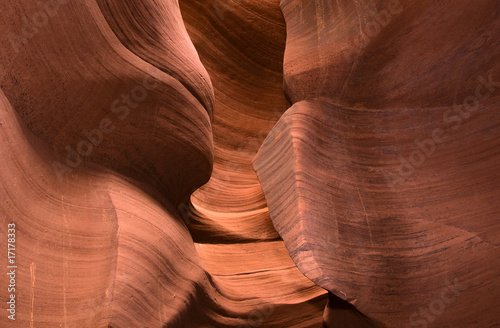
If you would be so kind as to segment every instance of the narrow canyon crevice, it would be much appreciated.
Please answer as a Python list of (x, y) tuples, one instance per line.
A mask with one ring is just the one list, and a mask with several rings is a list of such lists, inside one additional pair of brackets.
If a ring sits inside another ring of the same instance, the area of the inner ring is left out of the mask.
[(4, 306), (0, 327), (62, 327), (261, 328), (464, 327), (491, 328), (500, 325), (498, 310), (500, 262), (499, 241), (500, 151), (500, 3), (494, 0), (481, 1), (383, 0), (366, 1), (292, 0), (21, 0), (0, 2), (0, 168), (0, 202), (1, 294)]

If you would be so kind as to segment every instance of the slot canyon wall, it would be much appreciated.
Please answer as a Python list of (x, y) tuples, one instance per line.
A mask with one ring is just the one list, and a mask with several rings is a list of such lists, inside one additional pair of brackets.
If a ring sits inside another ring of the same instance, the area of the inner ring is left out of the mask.
[(0, 327), (239, 327), (329, 327), (500, 327), (500, 201), (500, 5), (497, 1), (393, 0), (68, 0), (16, 1), (4, 0), (0, 2), (0, 227), (3, 272), (0, 276), (3, 305)]

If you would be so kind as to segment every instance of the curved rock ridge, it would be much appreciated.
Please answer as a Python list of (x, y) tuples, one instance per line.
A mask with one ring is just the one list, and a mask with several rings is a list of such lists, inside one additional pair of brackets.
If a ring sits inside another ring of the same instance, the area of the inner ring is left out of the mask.
[[(0, 5), (4, 33), (0, 40), (4, 46), (0, 52), (0, 64), (2, 68), (1, 85), (8, 99), (31, 131), (67, 158), (56, 169), (59, 176), (74, 172), (83, 160), (97, 163), (150, 185), (167, 195), (175, 205), (208, 180), (213, 164), (211, 125), (211, 97), (212, 90), (208, 83), (197, 83), (196, 97), (179, 80), (150, 64), (125, 48), (110, 28), (98, 5), (94, 1), (72, 2), (58, 5), (50, 15), (36, 3), (25, 1), (14, 4), (4, 3)], [(180, 12), (173, 2), (169, 2), (167, 7), (162, 7), (177, 18), (177, 24), (163, 24), (164, 31), (186, 58), (184, 69), (177, 68), (173, 71), (199, 72), (191, 75), (194, 80), (203, 74), (202, 66), (183, 27)], [(178, 60), (164, 59), (162, 69), (178, 66)], [(203, 105), (197, 98), (208, 98)], [(162, 53), (161, 48), (150, 56)]]
[[(81, 166), (61, 182), (54, 173), (51, 163), (64, 160), (63, 156), (57, 153), (27, 129), (2, 92), (0, 96), (0, 155), (2, 159), (0, 170), (0, 218), (3, 226), (14, 222), (16, 231), (16, 320), (13, 324), (5, 315), (0, 318), (1, 327), (52, 327), (56, 326), (73, 327), (235, 327), (265, 319), (268, 327), (296, 326), (301, 327), (315, 327), (322, 321), (316, 314), (324, 307), (324, 291), (300, 274), (281, 243), (235, 246), (230, 249), (224, 245), (200, 245), (194, 243), (177, 210), (164, 195), (143, 183), (90, 162), (83, 162)], [(229, 255), (225, 251), (247, 261), (228, 264)], [(1, 284), (8, 285), (7, 279), (2, 275)], [(264, 262), (260, 260), (264, 255), (270, 260)], [(8, 266), (3, 256), (1, 265)]]
[[(242, 79), (235, 95), (249, 97), (254, 93), (264, 95), (264, 100), (243, 106), (247, 100), (238, 102), (236, 98), (228, 105), (246, 111), (242, 118), (234, 121), (235, 111), (228, 109), (217, 118), (215, 126), (240, 134), (235, 138), (227, 138), (222, 131), (216, 132), (216, 166), (213, 174), (230, 171), (234, 184), (224, 184), (225, 194), (239, 195), (233, 202), (221, 201), (209, 211), (204, 211), (203, 197), (193, 197), (195, 208), (203, 214), (190, 226), (195, 242), (183, 221), (188, 220), (180, 204), (210, 177), (213, 162), (212, 121), (215, 99), (210, 80), (185, 30), (176, 1), (61, 2), (0, 4), (0, 14), (6, 33), (1, 35), (0, 66), (0, 130), (1, 172), (0, 221), (4, 227), (13, 222), (16, 228), (17, 312), (15, 322), (2, 315), (0, 326), (71, 327), (315, 327), (321, 324), (327, 293), (299, 272), (271, 224), (261, 188), (249, 163), (264, 137), (280, 115), (285, 101), (280, 91), (284, 27), (277, 2), (241, 8), (253, 12), (264, 21), (272, 17), (270, 25), (280, 27), (279, 33), (250, 20), (245, 25), (270, 34), (271, 46), (247, 62), (244, 71), (252, 74), (253, 61), (273, 48), (273, 54), (259, 59), (261, 66), (248, 81)], [(219, 167), (225, 146), (236, 160)], [(257, 136), (250, 140), (238, 131), (245, 123), (245, 118), (253, 119), (244, 132)], [(209, 7), (198, 13), (209, 17), (215, 10)], [(249, 82), (256, 84), (249, 94), (243, 92)], [(259, 85), (268, 72), (272, 72), (269, 82)], [(233, 86), (226, 81), (215, 90)], [(1, 285), (7, 285), (7, 279), (2, 274)], [(227, 127), (218, 123), (227, 119)], [(258, 44), (260, 35), (251, 41)]]
[[(189, 221), (189, 227), (201, 258), (208, 271), (234, 286), (237, 280), (248, 285), (238, 284), (242, 289), (248, 290), (248, 298), (271, 297), (271, 305), (276, 307), (276, 312), (268, 316), (269, 312), (253, 313), (247, 326), (278, 327), (291, 326), (316, 327), (321, 325), (323, 308), (326, 302), (324, 290), (309, 283), (294, 265), (284, 268), (279, 263), (292, 263), (270, 220), (266, 203), (259, 183), (251, 165), (251, 161), (269, 131), (282, 114), (287, 105), (282, 90), (283, 53), (285, 42), (285, 25), (276, 0), (251, 1), (209, 1), (205, 2), (180, 0), (180, 5), (187, 29), (212, 80), (215, 93), (215, 101), (213, 125), (214, 143), (214, 168), (210, 181), (194, 193), (189, 204), (182, 207)], [(289, 321), (276, 321), (282, 313)], [(308, 305), (301, 308), (298, 304)], [(246, 278), (240, 278), (244, 272)], [(234, 260), (236, 268), (232, 269)]]
[(0, 233), (4, 255), (0, 261), (8, 274), (0, 273), (3, 301), (15, 299), (15, 322), (12, 303), (5, 303), (0, 327), (154, 327), (169, 328), (330, 327), (498, 327), (500, 319), (496, 306), (500, 293), (499, 209), (500, 53), (500, 3), (493, 0), (430, 1), (392, 0), (359, 1), (247, 0), (81, 0), (0, 2), (0, 185)]
[[(50, 162), (62, 159), (23, 126), (5, 97), (1, 92), (1, 138), (2, 166), (1, 173), (2, 195), (1, 212), (2, 224), (12, 221), (16, 225), (17, 315), (13, 326), (68, 327), (140, 326), (159, 326), (166, 322), (170, 324), (179, 314), (192, 312), (186, 304), (194, 291), (190, 286), (195, 282), (200, 285), (209, 286), (209, 282), (198, 258), (188, 231), (171, 206), (167, 207), (167, 200), (160, 204), (139, 188), (140, 184), (96, 165), (84, 163), (81, 168), (61, 183), (53, 172)], [(10, 320), (2, 316), (2, 326), (9, 327)], [(169, 299), (169, 308), (162, 306), (162, 299)], [(144, 311), (135, 311), (140, 306)]]
[[(500, 128), (499, 97), (481, 105), (481, 115), (472, 118), (461, 127), (465, 130), (478, 132), (442, 135), (443, 142), (437, 145), (427, 136), (440, 127), (439, 118), (448, 108), (373, 110), (361, 108), (348, 109), (323, 101), (304, 101), (297, 103), (288, 110), (275, 127), (275, 136), (267, 138), (255, 159), (255, 167), (267, 198), (274, 224), (297, 266), (312, 281), (355, 306), (361, 313), (378, 322), (380, 326), (394, 327), (425, 320), (414, 314), (416, 309), (432, 307), (429, 315), (436, 326), (466, 324), (479, 327), (493, 327), (498, 318), (494, 310), (496, 297), (500, 291), (494, 282), (499, 270), (498, 226), (496, 222), (498, 207), (495, 201), (500, 185), (496, 172), (500, 158), (498, 139), (491, 131)], [(434, 151), (405, 181), (392, 181), (392, 173), (400, 169), (399, 156), (413, 158), (414, 140), (422, 140), (421, 146)], [(471, 308), (470, 301), (477, 293), (481, 296), (481, 308)], [(331, 327), (342, 326), (332, 317)], [(471, 181), (483, 181), (471, 190)], [(443, 305), (446, 311), (432, 310)]]
[(453, 7), (432, 1), (316, 2), (284, 0), (281, 4), (287, 27), (287, 41), (284, 63), (285, 92), (292, 104), (271, 131), (252, 162), (265, 194), (274, 226), (284, 241), (288, 251), (302, 273), (329, 292), (329, 302), (324, 314), (324, 325), (330, 327), (442, 327), (446, 326), (495, 327), (500, 321), (495, 309), (500, 290), (494, 282), (500, 273), (499, 226), (496, 221), (500, 208), (495, 200), (500, 194), (498, 139), (499, 124), (500, 78), (498, 34), (500, 7), (494, 0), (477, 3), (462, 0)]
[(229, 243), (273, 241), (279, 238), (271, 223), (263, 193), (251, 164), (252, 159), (268, 133), (279, 118), (286, 107), (286, 100), (282, 92), (283, 70), (283, 55), (285, 43), (285, 27), (278, 0), (243, 1), (239, 0), (221, 1), (191, 1), (181, 0), (180, 5), (187, 29), (199, 53), (200, 58), (210, 75), (215, 90), (215, 105), (213, 124), (214, 152), (214, 168), (210, 181), (194, 193), (192, 199), (192, 213), (190, 229), (196, 241), (203, 243)]
[(199, 60), (198, 54), (188, 35), (180, 13), (179, 5), (177, 0), (164, 0), (160, 2), (148, 0), (123, 1), (100, 0), (98, 3), (104, 16), (118, 39), (132, 52), (146, 61), (177, 79), (196, 97), (212, 116), (214, 101), (214, 94), (210, 79), (206, 70)]

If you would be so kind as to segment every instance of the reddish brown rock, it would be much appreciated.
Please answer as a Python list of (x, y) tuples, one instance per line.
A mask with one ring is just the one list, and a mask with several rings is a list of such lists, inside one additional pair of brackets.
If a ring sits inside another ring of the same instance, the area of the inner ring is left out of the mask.
[[(472, 326), (492, 326), (498, 318), (494, 310), (496, 297), (500, 291), (494, 282), (499, 270), (498, 227), (495, 222), (498, 209), (495, 201), (500, 185), (496, 173), (500, 159), (498, 152), (498, 140), (490, 131), (499, 128), (500, 118), (497, 114), (498, 98), (482, 105), (482, 112), (463, 124), (463, 133), (446, 131), (443, 142), (436, 145), (429, 137), (435, 129), (442, 128), (442, 114), (447, 108), (377, 110), (360, 108), (347, 109), (319, 101), (302, 101), (290, 108), (274, 128), (278, 133), (266, 140), (254, 162), (267, 198), (274, 224), (299, 269), (314, 282), (355, 306), (361, 313), (390, 327), (421, 322), (420, 308), (431, 309), (429, 324), (438, 325), (466, 323)], [(392, 180), (402, 168), (398, 158), (406, 158), (412, 163), (419, 148), (413, 140), (421, 140), (430, 153), (422, 156), (423, 164), (410, 168), (414, 172), (404, 180)], [(480, 293), (483, 307), (471, 309), (470, 302), (476, 293)], [(448, 287), (449, 283), (457, 286), (456, 295)], [(339, 324), (332, 318), (332, 328)], [(472, 187), (472, 181), (481, 181)], [(471, 135), (466, 131), (478, 131)]]
[[(372, 5), (355, 2), (301, 1), (281, 1), (287, 27), (287, 46), (284, 65), (285, 91), (293, 103), (270, 133), (253, 162), (267, 199), (272, 220), (295, 263), (306, 276), (331, 293), (324, 317), (327, 327), (358, 327), (371, 326), (394, 327), (443, 327), (447, 326), (494, 327), (500, 322), (496, 309), (500, 290), (495, 282), (500, 274), (497, 219), (500, 208), (495, 200), (500, 194), (500, 181), (496, 173), (500, 166), (498, 150), (500, 77), (498, 35), (500, 6), (492, 0), (480, 4), (464, 1), (451, 8), (444, 3), (404, 1), (391, 11), (394, 1), (379, 1)], [(364, 44), (357, 44), (362, 32), (366, 35)]]
[(279, 238), (271, 223), (263, 193), (251, 164), (252, 159), (270, 130), (281, 115), (286, 105), (286, 101), (282, 91), (283, 75), (283, 56), (285, 44), (285, 27), (278, 0), (246, 1), (237, 0), (227, 1), (189, 1), (181, 0), (180, 3), (186, 27), (213, 82), (215, 94), (215, 101), (213, 125), (214, 151), (214, 169), (210, 181), (193, 194), (192, 201), (195, 209), (190, 228), (196, 240), (202, 242), (225, 243), (275, 240)]
[[(24, 1), (0, 3), (0, 202), (1, 247), (7, 255), (8, 223), (16, 224), (16, 322), (1, 316), (1, 327), (317, 327), (430, 326), (494, 327), (500, 321), (496, 312), (498, 265), (498, 145), (498, 5), (493, 1), (452, 3), (433, 1), (283, 1), (275, 0), (180, 1), (172, 0)], [(10, 277), (3, 272), (0, 281), (4, 300)], [(8, 257), (2, 256), (1, 265), (7, 269)]]
[[(196, 87), (186, 88), (187, 82), (181, 82), (164, 67), (175, 67), (179, 62), (165, 58), (159, 69), (128, 50), (115, 35), (97, 4), (92, 1), (67, 3), (58, 6), (53, 17), (42, 11), (37, 3), (27, 1), (14, 4), (4, 3), (0, 5), (4, 32), (0, 40), (3, 45), (0, 55), (0, 65), (3, 71), (0, 82), (7, 98), (31, 131), (64, 156), (68, 154), (75, 167), (83, 160), (96, 163), (151, 185), (167, 196), (175, 204), (189, 195), (193, 189), (209, 180), (212, 163), (211, 121), (212, 110), (210, 96), (203, 96), (213, 92), (208, 83), (199, 82)], [(172, 68), (173, 71), (200, 72), (189, 74), (195, 79), (203, 74), (202, 66), (182, 24), (181, 16), (175, 1), (171, 1), (163, 10), (169, 10), (171, 17), (177, 17), (177, 24), (163, 22), (162, 27), (186, 59), (184, 68)], [(16, 38), (24, 37), (26, 21), (37, 21), (37, 17), (46, 17), (46, 23), (35, 28), (33, 35), (23, 43)], [(97, 129), (110, 131), (99, 138), (92, 133)], [(73, 169), (71, 164), (63, 162), (65, 168), (58, 171), (66, 172)], [(155, 54), (161, 54), (163, 49), (159, 48)], [(122, 22), (122, 27), (126, 28), (128, 22)], [(203, 104), (197, 99), (206, 99)], [(181, 163), (178, 158), (187, 159)]]
[(281, 5), (287, 28), (287, 43), (284, 61), (284, 78), (286, 94), (293, 103), (306, 99), (328, 97), (334, 102), (350, 107), (360, 105), (369, 108), (411, 107), (409, 108), (450, 106), (454, 103), (461, 104), (466, 97), (475, 95), (479, 76), (487, 77), (490, 73), (498, 74), (498, 57), (499, 3), (492, 0), (478, 2), (471, 0), (454, 1), (453, 5), (445, 1), (381, 0), (369, 1), (326, 1), (282, 0)]
[[(271, 103), (281, 110), (285, 99), (281, 93), (281, 66), (284, 26), (276, 1), (257, 13), (264, 20), (271, 17), (280, 30), (262, 29), (274, 38), (272, 60), (260, 59), (265, 66), (251, 78), (255, 84), (270, 69), (275, 70), (270, 82), (244, 93), (246, 80), (242, 78), (232, 103), (243, 105), (237, 98), (264, 91), (268, 93), (259, 110), (266, 115), (248, 126), (259, 139), (248, 141), (245, 133), (217, 144), (223, 154), (227, 141), (239, 143), (230, 156), (237, 158), (242, 148), (246, 154), (227, 167), (236, 183), (219, 197), (218, 211), (203, 211), (202, 216), (221, 223), (214, 226), (201, 221), (191, 230), (196, 237), (203, 229), (208, 232), (194, 243), (177, 205), (208, 179), (212, 169), (212, 123), (214, 96), (210, 81), (185, 30), (176, 1), (157, 2), (129, 1), (125, 4), (111, 1), (68, 3), (57, 6), (54, 14), (28, 35), (23, 31), (25, 20), (38, 20), (44, 12), (37, 3), (1, 4), (0, 9), (4, 30), (0, 59), (2, 92), (0, 109), (1, 189), (0, 217), (3, 227), (12, 222), (16, 225), (17, 313), (15, 323), (2, 315), (0, 326), (74, 327), (242, 327), (259, 325), (269, 327), (314, 327), (322, 324), (321, 312), (325, 305), (325, 291), (303, 276), (291, 260), (271, 224), (261, 189), (250, 163), (264, 136), (277, 119), (277, 115), (266, 108)], [(234, 114), (228, 110), (217, 118), (232, 123)], [(238, 197), (232, 205), (225, 197), (239, 189)], [(238, 13), (239, 20), (245, 20), (243, 5)], [(254, 70), (250, 60), (244, 70), (248, 73)], [(262, 28), (249, 19), (247, 27)], [(229, 128), (236, 132), (245, 122)], [(246, 115), (254, 115), (249, 103)], [(259, 244), (240, 244), (246, 240)], [(0, 281), (6, 286), (5, 274)], [(13, 33), (25, 39), (16, 39)]]
[[(326, 302), (325, 291), (309, 283), (295, 266), (287, 266), (292, 263), (270, 220), (266, 202), (259, 183), (250, 162), (269, 131), (281, 115), (286, 104), (282, 89), (283, 54), (285, 42), (285, 25), (276, 0), (254, 1), (182, 1), (180, 3), (187, 29), (212, 80), (216, 97), (215, 101), (213, 125), (214, 143), (214, 171), (209, 182), (193, 194), (189, 227), (201, 258), (212, 274), (223, 272), (225, 276), (219, 277), (242, 290), (247, 290), (247, 297), (268, 300), (275, 309), (272, 314), (266, 311), (251, 314), (248, 326), (277, 327), (316, 327), (321, 325), (323, 308)], [(286, 270), (280, 263), (287, 263)]]

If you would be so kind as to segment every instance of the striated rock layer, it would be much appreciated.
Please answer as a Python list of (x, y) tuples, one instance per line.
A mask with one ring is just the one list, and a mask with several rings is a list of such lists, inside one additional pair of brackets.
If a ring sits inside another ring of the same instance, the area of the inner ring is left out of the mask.
[[(1, 39), (0, 62), (2, 69), (1, 83), (4, 93), (29, 129), (55, 150), (69, 157), (59, 175), (64, 175), (83, 160), (96, 163), (151, 185), (176, 203), (190, 194), (193, 187), (198, 187), (208, 180), (213, 160), (210, 117), (213, 111), (209, 94), (213, 93), (209, 83), (198, 83), (198, 88), (191, 91), (163, 67), (174, 67), (178, 62), (165, 59), (162, 66), (143, 60), (126, 48), (117, 38), (97, 4), (92, 1), (61, 4), (53, 17), (40, 10), (39, 5), (27, 1), (14, 4), (3, 3), (1, 9), (4, 32)], [(169, 1), (169, 11), (173, 17), (177, 16), (177, 27), (164, 24), (173, 41), (189, 60), (185, 60), (184, 72), (200, 71), (201, 64), (182, 24), (181, 16), (175, 1)], [(32, 38), (25, 37), (26, 19), (37, 20), (41, 13), (47, 17), (45, 24), (37, 28), (28, 23), (34, 28)], [(103, 139), (93, 134), (96, 129), (103, 131)], [(121, 26), (127, 27), (127, 20)], [(176, 30), (184, 30), (182, 35)]]
[[(391, 1), (215, 0), (97, 0), (0, 2), (0, 199), (1, 247), (6, 255), (9, 243), (15, 245), (15, 258), (2, 256), (0, 265), (15, 272), (15, 291), (7, 290), (12, 276), (0, 274), (3, 303), (15, 297), (15, 321), (2, 314), (0, 327), (297, 327), (494, 327), (500, 323), (496, 308), (499, 291), (498, 205), (500, 156), (498, 146), (500, 85), (498, 37), (500, 5), (493, 1)], [(15, 241), (7, 229), (15, 226)]]
[(278, 0), (250, 1), (182, 1), (180, 3), (186, 27), (212, 80), (215, 94), (215, 102), (213, 122), (214, 152), (214, 169), (210, 181), (193, 194), (189, 208), (182, 207), (189, 216), (189, 227), (201, 258), (208, 270), (222, 281), (246, 291), (248, 298), (271, 297), (268, 306), (277, 309), (273, 312), (259, 311), (246, 318), (248, 326), (271, 326), (316, 327), (321, 326), (323, 309), (326, 303), (326, 293), (304, 277), (291, 260), (272, 224), (262, 190), (251, 164), (252, 159), (271, 128), (279, 118), (287, 105), (282, 90), (282, 75), (285, 40), (285, 27)]
[(500, 6), (496, 1), (447, 3), (431, 1), (377, 1), (373, 3), (340, 1), (285, 1), (281, 5), (287, 25), (287, 45), (284, 64), (285, 92), (293, 104), (271, 131), (254, 160), (254, 165), (265, 193), (273, 223), (297, 266), (308, 278), (329, 291), (329, 303), (323, 315), (327, 327), (496, 327), (500, 322), (497, 307), (500, 290), (497, 282), (500, 273), (499, 224), (500, 205), (496, 200), (500, 194), (500, 159), (498, 134), (500, 130), (500, 82), (499, 49)]
[[(230, 83), (214, 72), (225, 70), (224, 65), (211, 67), (217, 91), (232, 87), (235, 91), (216, 116), (213, 111), (224, 103), (215, 99), (212, 84), (185, 29), (177, 1), (92, 1), (61, 3), (45, 8), (37, 3), (22, 1), (15, 4), (0, 4), (2, 27), (0, 58), (1, 75), (0, 122), (1, 176), (0, 217), (3, 227), (12, 222), (16, 228), (16, 322), (1, 316), (0, 326), (73, 327), (213, 327), (282, 326), (309, 327), (321, 325), (321, 314), (326, 302), (326, 292), (303, 276), (290, 258), (271, 223), (261, 189), (250, 163), (265, 135), (280, 115), (285, 102), (281, 91), (284, 26), (277, 2), (269, 2), (264, 9), (256, 5), (238, 7), (237, 20), (245, 21), (245, 11), (251, 9), (262, 22), (270, 19), (270, 28), (263, 29), (250, 18), (245, 27), (262, 31), (245, 48), (268, 38), (273, 43), (252, 59), (237, 58), (232, 65), (247, 61), (243, 71), (250, 78)], [(183, 202), (211, 176), (214, 157), (212, 127), (215, 132), (215, 182), (219, 171), (230, 174), (219, 202), (205, 210), (215, 196), (209, 184), (193, 198), (198, 217), (187, 218)], [(185, 16), (212, 16), (222, 25), (217, 12), (209, 6), (198, 8), (185, 8)], [(253, 61), (269, 50), (273, 49), (270, 61), (264, 56), (257, 71)], [(249, 98), (258, 93), (268, 93), (260, 103)], [(270, 70), (274, 73), (269, 82), (259, 85)], [(191, 32), (203, 28), (192, 19)], [(220, 161), (232, 152), (230, 166)], [(216, 37), (222, 39), (231, 30), (229, 26)], [(220, 55), (207, 48), (206, 58)], [(228, 61), (237, 50), (231, 49), (225, 55)], [(2, 275), (1, 286), (8, 285), (6, 276)], [(227, 129), (239, 135), (227, 138)], [(256, 85), (249, 92), (244, 90), (252, 83)], [(249, 128), (242, 133), (238, 130), (246, 124)], [(191, 219), (191, 232), (184, 224)], [(239, 196), (231, 203), (229, 194)]]
[(266, 241), (275, 240), (279, 238), (271, 223), (265, 199), (251, 163), (261, 144), (286, 107), (286, 101), (282, 91), (283, 75), (283, 58), (285, 47), (285, 26), (279, 6), (279, 0), (239, 1), (191, 1), (181, 0), (180, 3), (186, 27), (213, 82), (215, 95), (215, 104), (213, 124), (214, 154), (214, 168), (210, 181), (193, 194), (192, 200), (194, 216), (190, 228), (196, 241), (212, 243), (223, 243)]

